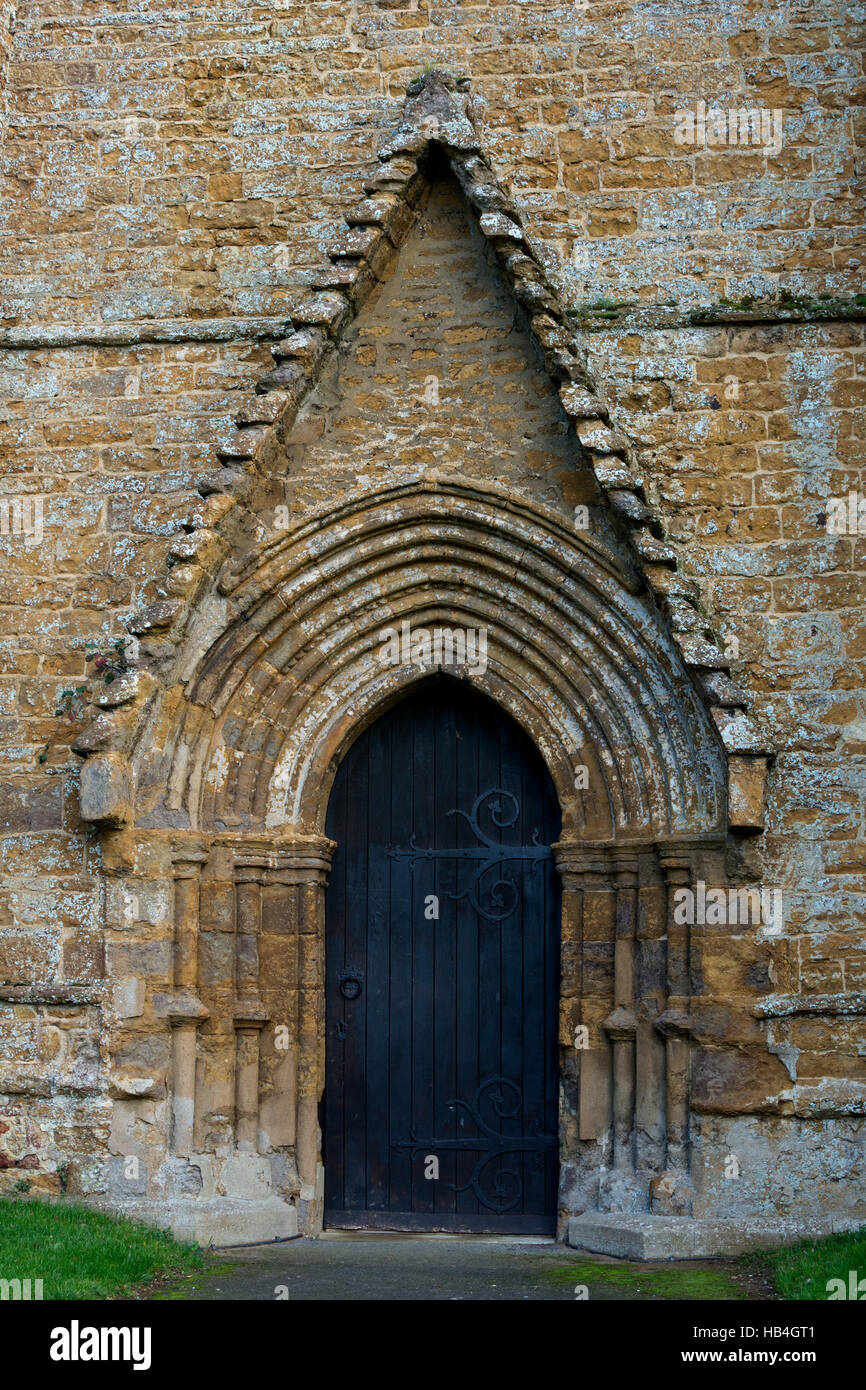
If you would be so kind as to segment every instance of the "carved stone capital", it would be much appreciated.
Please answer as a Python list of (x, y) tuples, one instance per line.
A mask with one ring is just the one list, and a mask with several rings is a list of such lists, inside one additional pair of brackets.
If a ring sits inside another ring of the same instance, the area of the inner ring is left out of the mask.
[(306, 883), (326, 884), (336, 844), (324, 835), (286, 835), (284, 826), (280, 833), (273, 836), (220, 836), (218, 842), (230, 850), (233, 860), (233, 874), (236, 882), (258, 882), (264, 885), (279, 884), (290, 886)]
[(602, 1026), (607, 1035), (614, 1041), (630, 1041), (635, 1038), (637, 1030), (637, 1019), (632, 1010), (619, 1005), (603, 1022)]
[(586, 881), (596, 878), (609, 879), (611, 870), (613, 842), (589, 842), (581, 840), (563, 840), (551, 845), (554, 861), (566, 888), (580, 888), (585, 886)]
[(694, 1021), (684, 1003), (671, 997), (667, 1008), (654, 1019), (654, 1027), (664, 1038), (689, 1038), (694, 1030)]
[(154, 1009), (156, 1016), (165, 1019), (173, 1027), (184, 1024), (198, 1025), (210, 1017), (210, 1012), (202, 1002), (194, 994), (184, 991), (177, 991), (170, 994), (159, 994), (154, 997)]
[(257, 1000), (240, 1000), (235, 1003), (232, 1016), (235, 1030), (259, 1030), (268, 1024), (270, 1017), (268, 1010)]
[(195, 831), (173, 840), (170, 849), (172, 872), (175, 879), (196, 877), (208, 859), (209, 849), (207, 838)]

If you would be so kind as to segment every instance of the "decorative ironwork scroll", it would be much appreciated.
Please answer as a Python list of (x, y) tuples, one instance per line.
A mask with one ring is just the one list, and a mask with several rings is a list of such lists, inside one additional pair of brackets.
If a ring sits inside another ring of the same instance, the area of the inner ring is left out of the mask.
[[(393, 1148), (409, 1150), (412, 1158), (439, 1151), (474, 1152), (481, 1153), (466, 1183), (449, 1185), (454, 1192), (472, 1191), (479, 1203), (497, 1214), (504, 1214), (518, 1205), (523, 1195), (523, 1185), (519, 1169), (506, 1166), (502, 1161), (506, 1154), (533, 1154), (533, 1167), (540, 1167), (546, 1153), (555, 1151), (558, 1142), (557, 1135), (543, 1135), (539, 1121), (533, 1121), (533, 1132), (529, 1135), (514, 1136), (501, 1134), (482, 1116), (482, 1105), (489, 1104), (497, 1120), (516, 1119), (523, 1107), (522, 1091), (516, 1083), (500, 1076), (493, 1076), (480, 1084), (471, 1104), (458, 1098), (449, 1102), (447, 1108), (467, 1114), (480, 1133), (463, 1139), (419, 1138), (413, 1129), (409, 1140), (395, 1143)], [(494, 1171), (484, 1176), (485, 1169), (498, 1164)]]
[[(476, 848), (440, 849), (418, 849), (414, 833), (406, 850), (391, 849), (388, 856), (397, 859), (408, 859), (412, 871), (417, 860), (471, 860), (479, 863), (468, 888), (460, 893), (447, 895), (455, 902), (466, 899), (479, 916), (491, 922), (502, 921), (514, 911), (520, 899), (515, 875), (503, 873), (501, 877), (485, 882), (485, 876), (500, 865), (512, 861), (529, 861), (532, 871), (537, 871), (541, 864), (552, 857), (551, 849), (539, 843), (537, 828), (533, 830), (532, 844), (523, 846), (503, 845), (491, 838), (480, 826), (480, 814), (485, 802), (493, 823), (499, 830), (516, 825), (520, 812), (519, 802), (513, 794), (500, 788), (491, 788), (477, 797), (470, 812), (457, 808), (447, 811), (448, 816), (462, 816), (480, 843)], [(503, 809), (504, 803), (510, 803), (510, 810)]]

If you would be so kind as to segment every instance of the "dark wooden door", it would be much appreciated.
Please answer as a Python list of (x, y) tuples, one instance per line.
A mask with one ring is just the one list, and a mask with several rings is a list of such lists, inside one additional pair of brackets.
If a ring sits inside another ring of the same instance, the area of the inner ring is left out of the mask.
[(557, 1027), (559, 960), (559, 887), (550, 849), (561, 825), (552, 780), (531, 741), (498, 707), (453, 679), (437, 678), (393, 708), (356, 740), (339, 768), (329, 804), (327, 834), (338, 842), (327, 897), (327, 1074), (324, 1111), (326, 1223), (329, 1227), (550, 1233), (555, 1223), (557, 1179)]

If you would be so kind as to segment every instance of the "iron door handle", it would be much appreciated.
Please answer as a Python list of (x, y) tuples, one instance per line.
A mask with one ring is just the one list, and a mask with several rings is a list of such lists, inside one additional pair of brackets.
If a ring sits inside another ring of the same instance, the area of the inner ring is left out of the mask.
[(347, 976), (342, 979), (339, 987), (341, 995), (348, 1000), (353, 1000), (358, 998), (362, 991), (361, 981), (355, 976)]

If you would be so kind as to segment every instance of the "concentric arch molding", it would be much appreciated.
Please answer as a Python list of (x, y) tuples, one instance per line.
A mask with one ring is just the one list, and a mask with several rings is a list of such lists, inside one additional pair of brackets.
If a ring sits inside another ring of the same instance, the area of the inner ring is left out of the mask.
[(320, 833), (335, 769), (353, 739), (408, 688), (441, 669), (382, 660), (385, 629), (484, 628), (487, 640), (486, 668), (450, 671), (502, 705), (535, 740), (557, 786), (566, 832), (608, 837), (663, 835), (723, 828), (726, 816), (726, 761), (719, 737), (689, 678), (677, 646), (626, 562), (585, 533), (571, 531), (560, 515), (497, 488), (440, 475), (368, 492), (305, 519), (297, 528), (222, 569), (189, 635), (183, 661), (184, 688), (162, 698), (134, 750), (137, 825), (229, 830), (289, 825)]

